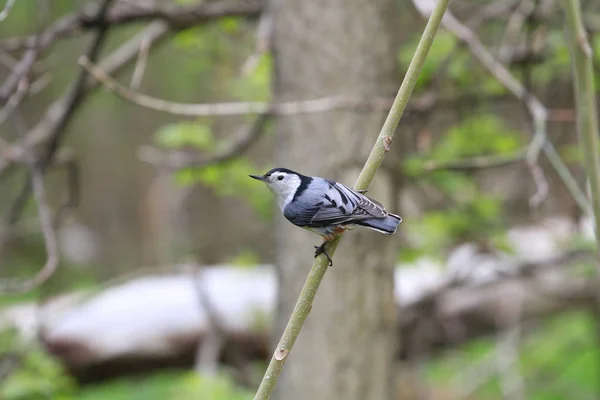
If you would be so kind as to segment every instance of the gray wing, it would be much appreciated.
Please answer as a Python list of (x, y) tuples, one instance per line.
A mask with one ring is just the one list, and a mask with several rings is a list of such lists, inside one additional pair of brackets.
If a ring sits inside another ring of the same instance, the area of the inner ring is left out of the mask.
[(294, 205), (289, 205), (284, 212), (285, 216), (296, 225), (310, 227), (321, 227), (349, 223), (360, 220), (385, 217), (387, 213), (381, 204), (339, 183), (324, 179), (325, 183), (322, 188), (311, 187), (302, 200)]

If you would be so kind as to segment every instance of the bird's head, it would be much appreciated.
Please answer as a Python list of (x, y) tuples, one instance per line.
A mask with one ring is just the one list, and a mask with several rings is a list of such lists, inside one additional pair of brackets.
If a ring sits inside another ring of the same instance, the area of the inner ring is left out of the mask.
[(301, 185), (304, 177), (300, 174), (294, 171), (284, 168), (274, 168), (261, 176), (257, 175), (248, 175), (252, 178), (256, 179), (265, 183), (278, 200), (280, 207), (286, 206), (288, 202), (292, 200), (296, 192)]

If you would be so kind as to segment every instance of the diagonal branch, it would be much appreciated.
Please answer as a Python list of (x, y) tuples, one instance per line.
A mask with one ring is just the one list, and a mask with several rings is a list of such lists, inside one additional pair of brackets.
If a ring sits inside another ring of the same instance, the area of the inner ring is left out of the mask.
[[(85, 84), (87, 77), (86, 71), (80, 71), (74, 83), (69, 90), (66, 96), (66, 107), (63, 114), (50, 133), (51, 139), (46, 153), (40, 161), (43, 170), (49, 165), (60, 143), (66, 127), (70, 121), (73, 114), (76, 110), (82, 104), (82, 100), (86, 94), (85, 89)], [(92, 60), (96, 59), (105, 40), (108, 30), (108, 26), (105, 22), (107, 12), (111, 4), (115, 0), (103, 0), (94, 19), (99, 26), (86, 52), (86, 57)]]
[(524, 160), (527, 152), (527, 148), (523, 148), (509, 153), (477, 156), (447, 161), (434, 161), (436, 160), (427, 161), (423, 166), (424, 172), (431, 172), (439, 170), (443, 170), (466, 171), (485, 168), (491, 168), (503, 166)]
[(21, 293), (29, 291), (43, 283), (53, 275), (58, 265), (59, 259), (58, 245), (55, 232), (52, 221), (52, 214), (46, 198), (43, 176), (43, 170), (31, 160), (30, 165), (31, 180), (33, 189), (33, 193), (36, 201), (43, 235), (46, 253), (46, 262), (38, 273), (33, 277), (25, 281), (14, 279), (0, 280), (0, 293)]
[(8, 17), (9, 14), (16, 1), (17, 0), (7, 0), (6, 4), (5, 4), (3, 9), (0, 12), (0, 22), (4, 20)]
[[(389, 150), (396, 130), (414, 88), (417, 80), (449, 3), (449, 0), (438, 0), (436, 5), (430, 17), (394, 102), (368, 158), (354, 186), (355, 190), (366, 190), (383, 161), (386, 154)], [(328, 267), (328, 257), (321, 253), (314, 262), (299, 297), (254, 398), (256, 400), (266, 400), (270, 398), (289, 354), (312, 307), (313, 300)], [(338, 235), (327, 247), (327, 254), (332, 257), (343, 235)]]
[(34, 47), (25, 52), (25, 53), (19, 62), (13, 69), (11, 73), (0, 87), (0, 103), (4, 103), (8, 101), (16, 90), (21, 80), (27, 76), (39, 54), (39, 49)]
[(204, 374), (209, 376), (214, 375), (218, 367), (219, 358), (224, 342), (226, 331), (221, 317), (215, 308), (210, 299), (206, 290), (206, 286), (203, 282), (204, 276), (204, 272), (201, 267), (192, 264), (192, 278), (195, 290), (197, 295), (201, 313), (205, 313), (208, 321), (207, 328), (208, 331), (200, 346), (198, 346), (196, 353), (196, 369), (199, 373)]
[(501, 63), (505, 64), (512, 59), (512, 54), (518, 42), (518, 38), (524, 24), (528, 17), (532, 14), (535, 9), (535, 2), (532, 0), (522, 0), (507, 21), (507, 25), (504, 36), (501, 43), (499, 51), (498, 58)]
[(326, 97), (314, 99), (278, 103), (258, 102), (243, 102), (211, 103), (201, 104), (172, 102), (150, 96), (137, 92), (118, 82), (82, 55), (79, 59), (79, 64), (89, 72), (95, 79), (99, 81), (108, 89), (122, 98), (142, 107), (181, 116), (228, 116), (252, 114), (297, 115), (296, 114), (323, 112), (344, 108), (360, 108), (389, 110), (391, 99), (385, 98), (366, 99), (346, 97)]

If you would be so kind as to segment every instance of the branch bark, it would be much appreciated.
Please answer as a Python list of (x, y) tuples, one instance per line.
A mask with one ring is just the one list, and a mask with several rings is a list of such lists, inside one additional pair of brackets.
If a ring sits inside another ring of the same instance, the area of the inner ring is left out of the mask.
[[(411, 94), (449, 3), (449, 0), (439, 0), (429, 20), (407, 72), (375, 144), (355, 184), (354, 188), (358, 190), (366, 190), (383, 161), (385, 155), (389, 150), (397, 127)], [(325, 255), (320, 255), (314, 262), (291, 316), (272, 357), (254, 398), (256, 400), (265, 400), (270, 398), (289, 354), (312, 307), (312, 304), (320, 284), (327, 270), (328, 261)], [(341, 238), (341, 234), (327, 246), (328, 255), (333, 256)]]
[(30, 164), (32, 188), (36, 202), (43, 235), (46, 254), (46, 261), (38, 273), (32, 278), (25, 280), (10, 279), (0, 280), (0, 293), (22, 293), (27, 292), (40, 285), (52, 276), (56, 270), (59, 262), (59, 256), (57, 239), (52, 220), (52, 214), (46, 198), (46, 194), (44, 186), (43, 171), (39, 166), (34, 165), (34, 161), (32, 159)]
[(230, 116), (252, 114), (292, 115), (330, 111), (335, 109), (352, 108), (389, 109), (391, 99), (382, 98), (368, 99), (341, 97), (326, 97), (314, 99), (278, 103), (258, 102), (235, 102), (198, 104), (173, 102), (146, 95), (135, 91), (115, 80), (83, 55), (78, 61), (81, 66), (87, 70), (92, 77), (103, 84), (105, 88), (122, 98), (142, 107), (179, 116), (191, 116), (195, 117), (206, 116)]
[[(592, 54), (592, 49), (589, 43), (583, 22), (579, 0), (562, 0), (566, 18), (566, 35), (571, 55), (574, 79), (575, 100), (577, 115), (577, 129), (583, 153), (591, 191), (592, 207), (597, 244), (600, 250), (600, 238), (599, 234), (600, 222), (600, 154), (598, 134), (598, 126), (597, 109)], [(600, 263), (596, 264), (600, 274)]]

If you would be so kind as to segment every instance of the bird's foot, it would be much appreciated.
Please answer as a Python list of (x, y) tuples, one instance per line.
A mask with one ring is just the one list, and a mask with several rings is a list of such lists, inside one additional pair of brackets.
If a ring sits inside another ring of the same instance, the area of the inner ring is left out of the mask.
[(367, 193), (369, 191), (366, 189), (362, 190), (357, 190), (358, 193), (363, 194)]
[(324, 241), (320, 246), (314, 246), (316, 250), (315, 253), (314, 257), (316, 258), (317, 257), (321, 254), (325, 254), (329, 262), (329, 266), (332, 266), (333, 264), (331, 257), (328, 254), (325, 249), (326, 244), (327, 246), (328, 241)]

